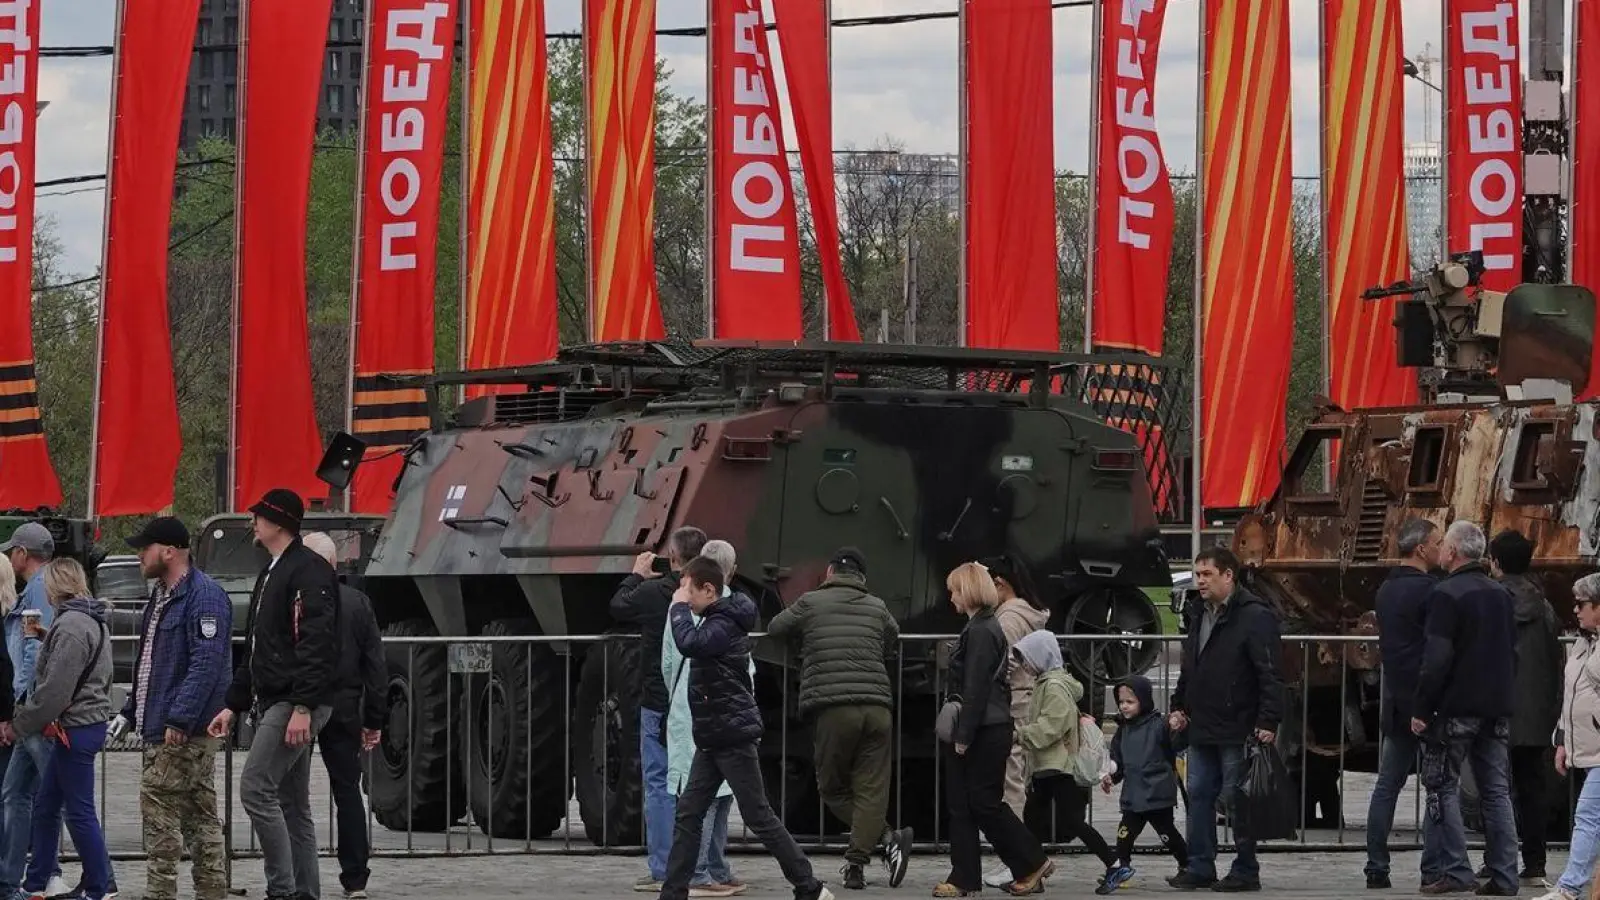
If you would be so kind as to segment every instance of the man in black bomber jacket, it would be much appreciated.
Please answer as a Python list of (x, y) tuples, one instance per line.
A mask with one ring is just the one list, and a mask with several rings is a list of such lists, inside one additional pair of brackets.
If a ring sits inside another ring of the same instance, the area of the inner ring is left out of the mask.
[(269, 900), (320, 897), (316, 836), (309, 795), (310, 744), (329, 719), (339, 655), (339, 586), (333, 566), (302, 543), (299, 534), (305, 507), (299, 495), (285, 489), (272, 489), (251, 510), (256, 539), (273, 557), (257, 579), (249, 612), (246, 647), (227, 695), (227, 704), (207, 729), (215, 737), (226, 737), (236, 715), (253, 709), (259, 720), (241, 776), (240, 797), (260, 842)]

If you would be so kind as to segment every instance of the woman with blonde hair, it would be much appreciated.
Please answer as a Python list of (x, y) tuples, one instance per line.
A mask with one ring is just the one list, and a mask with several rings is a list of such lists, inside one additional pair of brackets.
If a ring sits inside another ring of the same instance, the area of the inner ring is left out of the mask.
[(1015, 894), (1033, 893), (1055, 869), (1036, 838), (1004, 802), (1006, 767), (1012, 749), (1014, 724), (1010, 706), (1008, 642), (994, 614), (1000, 598), (988, 569), (971, 561), (953, 570), (946, 581), (954, 608), (968, 618), (951, 658), (948, 678), (949, 692), (937, 726), (944, 757), (946, 795), (951, 815), (950, 834), (952, 869), (947, 879), (933, 890), (934, 897), (966, 897), (978, 895), (983, 888), (979, 838), (980, 828), (1015, 879), (1005, 890)]
[(41, 897), (58, 864), (59, 836), (63, 819), (82, 860), (83, 876), (80, 886), (82, 900), (103, 900), (111, 878), (110, 860), (95, 809), (95, 759), (105, 743), (108, 722), (111, 717), (112, 656), (107, 625), (107, 605), (91, 597), (84, 568), (72, 558), (57, 558), (46, 564), (43, 571), (44, 592), (56, 613), (39, 653), (34, 688), (17, 707), (13, 725), (18, 735), (42, 735), (50, 746), (48, 761), (40, 777), (32, 813), (32, 853), (23, 882), (23, 893)]

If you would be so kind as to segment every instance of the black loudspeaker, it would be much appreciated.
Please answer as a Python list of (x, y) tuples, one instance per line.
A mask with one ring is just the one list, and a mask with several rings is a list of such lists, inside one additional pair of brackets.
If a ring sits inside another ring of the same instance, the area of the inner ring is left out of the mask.
[(1395, 320), (1397, 343), (1397, 360), (1400, 367), (1427, 367), (1433, 365), (1433, 349), (1435, 330), (1427, 304), (1421, 301), (1403, 301), (1396, 304)]
[(316, 471), (316, 476), (335, 490), (345, 489), (350, 484), (355, 470), (362, 460), (366, 447), (364, 442), (345, 432), (338, 432), (331, 441)]

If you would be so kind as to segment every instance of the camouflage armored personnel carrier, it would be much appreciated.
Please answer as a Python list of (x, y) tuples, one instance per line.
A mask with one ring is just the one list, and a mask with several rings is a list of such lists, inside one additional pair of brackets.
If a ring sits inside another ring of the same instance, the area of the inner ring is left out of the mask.
[[(955, 634), (961, 625), (947, 603), (944, 575), (962, 561), (1010, 550), (1024, 558), (1053, 609), (1052, 627), (1063, 632), (1157, 634), (1159, 617), (1139, 586), (1169, 584), (1142, 445), (1131, 432), (1106, 424), (1153, 415), (1152, 384), (1177, 387), (1154, 360), (853, 345), (771, 345), (706, 342), (569, 347), (551, 365), (396, 382), (417, 398), (475, 383), (513, 390), (465, 402), (446, 423), (431, 403), (434, 427), (409, 446), (390, 513), (363, 577), (387, 636), (593, 635), (615, 631), (607, 603), (638, 552), (660, 549), (673, 528), (693, 524), (733, 543), (740, 553), (737, 586), (758, 600), (763, 622), (820, 582), (828, 555), (844, 543), (861, 547), (871, 564), (871, 585), (907, 633)], [(585, 830), (596, 844), (635, 843), (641, 834), (636, 641), (488, 643), (484, 668), (453, 676), (450, 655), (438, 644), (391, 645), (390, 723), (370, 775), (375, 819), (391, 828), (442, 829), (470, 807), (476, 824), (498, 837), (547, 836), (565, 816), (574, 781)], [(782, 648), (760, 643), (756, 686), (769, 733), (762, 745), (771, 790), (799, 831), (817, 828), (807, 729), (793, 714), (797, 691)], [(902, 735), (931, 735), (937, 662), (934, 642), (907, 644), (900, 684)], [(904, 741), (906, 816), (932, 815), (933, 741)], [(1104, 679), (1151, 665), (1157, 645), (1133, 642), (1131, 652), (1080, 655), (1075, 664)], [(787, 770), (781, 771), (781, 727), (788, 719)], [(1159, 434), (1161, 421), (1149, 416), (1141, 433)]]
[[(1445, 527), (1458, 518), (1480, 523), (1489, 534), (1518, 528), (1537, 545), (1533, 571), (1559, 614), (1571, 622), (1571, 582), (1600, 563), (1600, 404), (1572, 402), (1588, 383), (1595, 322), (1595, 297), (1586, 289), (1568, 285), (1522, 285), (1506, 295), (1477, 289), (1482, 257), (1466, 253), (1426, 273), (1418, 281), (1370, 291), (1367, 296), (1407, 295), (1396, 317), (1399, 362), (1419, 369), (1421, 403), (1412, 407), (1342, 410), (1324, 402), (1293, 449), (1274, 497), (1238, 523), (1231, 544), (1246, 567), (1246, 583), (1279, 609), (1286, 634), (1377, 635), (1373, 601), (1378, 586), (1398, 560), (1394, 537), (1405, 520), (1422, 517)], [(1375, 772), (1378, 741), (1379, 657), (1376, 642), (1318, 644), (1302, 654), (1290, 643), (1283, 669), (1306, 720), (1306, 798), (1323, 812), (1310, 824), (1331, 824), (1339, 818), (1338, 766)], [(1296, 704), (1286, 723), (1298, 732), (1302, 712)]]

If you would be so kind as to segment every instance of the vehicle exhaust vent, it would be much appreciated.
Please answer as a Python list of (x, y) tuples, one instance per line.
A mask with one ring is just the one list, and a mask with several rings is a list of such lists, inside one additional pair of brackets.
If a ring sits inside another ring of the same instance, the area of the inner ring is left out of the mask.
[(612, 391), (543, 390), (485, 396), (468, 401), (460, 407), (456, 417), (456, 426), (468, 428), (561, 422), (586, 418), (597, 406), (617, 400), (623, 395)]

